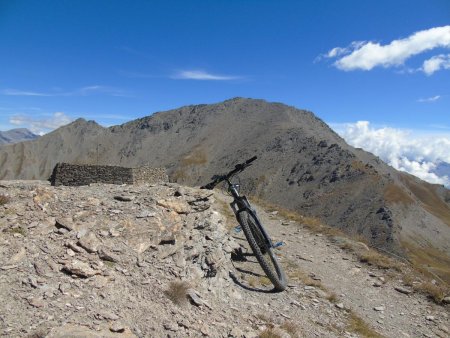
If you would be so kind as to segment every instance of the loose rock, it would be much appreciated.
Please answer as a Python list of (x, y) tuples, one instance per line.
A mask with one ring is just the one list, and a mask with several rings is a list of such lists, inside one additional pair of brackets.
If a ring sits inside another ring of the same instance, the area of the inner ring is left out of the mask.
[(408, 295), (412, 293), (413, 291), (409, 289), (404, 288), (404, 287), (397, 286), (393, 288), (395, 289), (395, 290), (401, 293)]
[(63, 267), (63, 271), (70, 274), (85, 278), (88, 278), (101, 273), (102, 272), (92, 269), (89, 265), (89, 264), (78, 260), (74, 260), (69, 263), (68, 263)]

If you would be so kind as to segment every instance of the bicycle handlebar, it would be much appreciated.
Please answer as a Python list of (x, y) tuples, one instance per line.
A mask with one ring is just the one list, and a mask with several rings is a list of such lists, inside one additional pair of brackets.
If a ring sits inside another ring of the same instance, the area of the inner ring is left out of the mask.
[(246, 168), (251, 165), (251, 163), (257, 159), (257, 156), (255, 156), (242, 163), (236, 165), (235, 168), (228, 173), (224, 175), (216, 175), (212, 177), (213, 181), (205, 185), (200, 187), (200, 189), (206, 189), (211, 190), (218, 184), (225, 180), (229, 179), (236, 174), (243, 171)]

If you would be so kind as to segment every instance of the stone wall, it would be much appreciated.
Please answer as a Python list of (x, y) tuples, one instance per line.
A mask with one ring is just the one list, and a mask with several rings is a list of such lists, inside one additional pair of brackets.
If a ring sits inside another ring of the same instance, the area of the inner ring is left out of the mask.
[(168, 177), (164, 168), (138, 167), (140, 168), (129, 168), (114, 166), (86, 165), (79, 165), (64, 163), (57, 163), (50, 178), (51, 184), (55, 186), (63, 185), (68, 186), (75, 186), (88, 185), (92, 183), (123, 184), (138, 184), (164, 182), (168, 182)]
[(136, 168), (131, 168), (133, 183), (134, 184), (154, 183), (159, 182), (168, 182), (169, 180), (165, 168), (154, 168), (146, 166)]

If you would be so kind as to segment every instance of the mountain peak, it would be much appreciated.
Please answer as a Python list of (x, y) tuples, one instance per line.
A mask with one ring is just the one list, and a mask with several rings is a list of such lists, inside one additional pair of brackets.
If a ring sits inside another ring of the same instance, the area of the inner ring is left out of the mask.
[(94, 120), (87, 120), (83, 118), (77, 118), (77, 119), (73, 121), (68, 125), (75, 125), (73, 126), (82, 125), (92, 125), (101, 126)]

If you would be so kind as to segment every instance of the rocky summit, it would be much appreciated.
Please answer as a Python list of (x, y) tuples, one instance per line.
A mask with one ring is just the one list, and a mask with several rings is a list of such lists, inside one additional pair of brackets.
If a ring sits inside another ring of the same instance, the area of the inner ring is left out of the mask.
[(407, 336), (447, 337), (450, 328), (446, 296), (438, 306), (413, 286), (422, 281), (398, 272), (398, 266), (378, 266), (360, 258), (370, 252), (364, 244), (351, 241), (337, 235), (326, 235), (310, 230), (308, 218), (293, 220), (285, 217), (272, 208), (256, 207), (262, 220), (275, 241), (283, 241), (284, 245), (277, 249), (277, 254), (288, 276), (288, 289), (281, 293), (272, 293), (270, 284), (250, 251), (242, 233), (236, 231), (236, 222), (229, 209), (230, 198), (219, 191), (212, 192), (168, 183), (133, 185), (94, 184), (79, 187), (51, 186), (45, 181), (0, 181), (0, 335), (7, 337), (280, 337), (388, 337)]
[(93, 121), (77, 120), (34, 141), (2, 146), (0, 150), (0, 179), (48, 179), (57, 162), (137, 167), (146, 166), (166, 168), (171, 181), (190, 186), (198, 186), (208, 181), (212, 175), (225, 172), (236, 164), (256, 155), (258, 159), (251, 168), (241, 175), (241, 184), (247, 192), (264, 200), (307, 216), (314, 217), (353, 236), (363, 238), (376, 248), (407, 259), (450, 282), (450, 191), (442, 186), (429, 184), (405, 173), (398, 172), (372, 154), (350, 146), (311, 112), (281, 104), (252, 99), (235, 98), (217, 104), (187, 106), (141, 118), (121, 125), (104, 128)]

